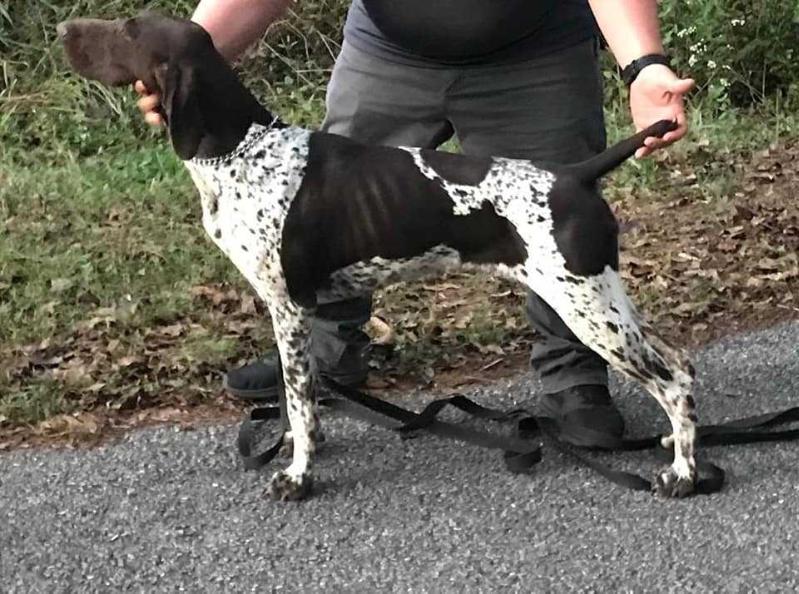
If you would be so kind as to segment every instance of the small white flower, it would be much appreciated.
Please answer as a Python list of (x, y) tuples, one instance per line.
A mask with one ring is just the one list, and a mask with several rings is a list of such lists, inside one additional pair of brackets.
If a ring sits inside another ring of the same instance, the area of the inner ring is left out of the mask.
[(716, 62), (712, 60), (709, 60), (707, 63), (708, 68), (713, 69), (715, 69), (717, 66)]

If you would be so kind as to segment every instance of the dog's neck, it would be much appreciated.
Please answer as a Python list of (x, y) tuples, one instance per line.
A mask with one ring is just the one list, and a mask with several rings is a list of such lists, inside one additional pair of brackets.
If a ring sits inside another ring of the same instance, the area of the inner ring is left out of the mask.
[(265, 109), (241, 82), (234, 72), (220, 56), (221, 64), (214, 64), (202, 69), (202, 91), (199, 96), (200, 108), (202, 114), (204, 134), (198, 147), (195, 158), (218, 158), (233, 152), (243, 140), (253, 124), (276, 127), (284, 127), (269, 111)]

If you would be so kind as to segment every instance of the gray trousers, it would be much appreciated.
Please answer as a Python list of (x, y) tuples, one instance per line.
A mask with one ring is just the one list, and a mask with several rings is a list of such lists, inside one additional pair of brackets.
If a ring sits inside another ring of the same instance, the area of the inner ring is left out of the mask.
[[(523, 63), (485, 67), (436, 68), (400, 64), (374, 57), (345, 43), (337, 59), (327, 91), (324, 130), (371, 144), (436, 148), (456, 134), (463, 153), (518, 158), (561, 163), (580, 161), (604, 150), (606, 142), (602, 104), (602, 86), (595, 41), (588, 42)], [(532, 351), (532, 366), (539, 372), (545, 393), (555, 392), (578, 385), (607, 384), (606, 362), (582, 344), (544, 301), (531, 292), (526, 302), (529, 321), (540, 337)], [(312, 325), (312, 355), (318, 367), (344, 382), (360, 380), (366, 369), (364, 350), (369, 340), (360, 328), (370, 318), (371, 296), (348, 301), (320, 304)]]

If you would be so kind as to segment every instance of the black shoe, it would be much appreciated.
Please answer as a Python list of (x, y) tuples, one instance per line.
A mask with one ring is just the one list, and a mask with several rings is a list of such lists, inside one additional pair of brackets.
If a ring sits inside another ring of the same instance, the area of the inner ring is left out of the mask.
[(241, 399), (253, 401), (276, 401), (278, 393), (277, 378), (277, 355), (253, 362), (239, 368), (228, 371), (223, 380), (223, 387), (231, 394)]
[(580, 385), (559, 392), (541, 395), (539, 407), (543, 414), (553, 419), (559, 427), (559, 438), (579, 447), (612, 448), (619, 443), (623, 435), (625, 426), (622, 416), (611, 400), (607, 386), (601, 385)]
[[(223, 388), (233, 395), (244, 400), (270, 402), (276, 401), (278, 396), (277, 377), (277, 355), (268, 357), (229, 371), (223, 378)], [(367, 371), (365, 368), (344, 375), (326, 371), (332, 379), (343, 385), (353, 387), (360, 387), (366, 382)]]

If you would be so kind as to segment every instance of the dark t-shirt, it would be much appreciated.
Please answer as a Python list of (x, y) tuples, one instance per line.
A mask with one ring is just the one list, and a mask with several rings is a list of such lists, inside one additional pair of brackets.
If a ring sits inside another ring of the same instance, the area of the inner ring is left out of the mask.
[(571, 46), (596, 35), (595, 22), (586, 0), (353, 0), (344, 29), (345, 40), (357, 48), (396, 61), (445, 65), (485, 64), (518, 62)]

